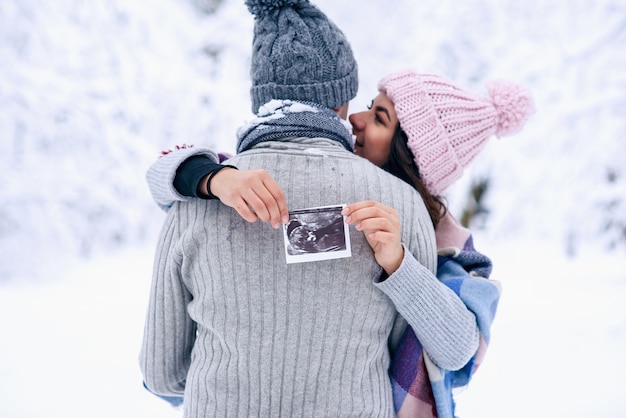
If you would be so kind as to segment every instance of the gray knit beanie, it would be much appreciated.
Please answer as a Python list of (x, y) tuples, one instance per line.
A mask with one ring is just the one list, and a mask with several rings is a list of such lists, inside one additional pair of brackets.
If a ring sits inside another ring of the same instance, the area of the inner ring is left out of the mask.
[(255, 22), (251, 68), (251, 96), (253, 113), (257, 113), (259, 107), (273, 99), (287, 99), (313, 102), (331, 109), (337, 109), (355, 97), (358, 87), (357, 65), (350, 46), (344, 34), (317, 8), (307, 0), (245, 0), (248, 9), (255, 17)]

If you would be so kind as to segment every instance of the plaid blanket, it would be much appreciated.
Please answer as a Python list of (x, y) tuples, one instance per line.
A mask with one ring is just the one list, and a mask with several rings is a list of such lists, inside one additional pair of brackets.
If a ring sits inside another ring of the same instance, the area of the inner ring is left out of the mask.
[(446, 418), (455, 416), (455, 404), (452, 389), (466, 386), (484, 358), (490, 338), (490, 329), (494, 319), (501, 291), (499, 282), (489, 279), (492, 267), (491, 260), (474, 249), (472, 237), (468, 230), (459, 225), (449, 213), (439, 224), (436, 232), (438, 249), (438, 263), (437, 276), (439, 280), (454, 291), (471, 311), (475, 314), (480, 334), (479, 348), (472, 358), (461, 370), (453, 371), (441, 369), (430, 360), (411, 328), (407, 327), (400, 343), (392, 355), (390, 373), (395, 409), (399, 418), (407, 417), (420, 418), (433, 417)]

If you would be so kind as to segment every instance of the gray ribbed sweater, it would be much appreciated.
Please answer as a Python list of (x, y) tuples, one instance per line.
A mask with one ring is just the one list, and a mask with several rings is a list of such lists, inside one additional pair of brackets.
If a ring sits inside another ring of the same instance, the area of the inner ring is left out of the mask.
[[(363, 235), (351, 228), (352, 258), (286, 265), (281, 232), (264, 223), (246, 223), (234, 210), (218, 202), (195, 199), (174, 204), (167, 215), (158, 244), (140, 363), (146, 385), (155, 392), (166, 395), (185, 395), (184, 417), (338, 417), (342, 416), (391, 417), (394, 412), (388, 375), (389, 351), (406, 327), (405, 317), (435, 363), (451, 370), (463, 366), (476, 350), (477, 332), (474, 318), (455, 294), (435, 279), (436, 249), (433, 227), (421, 200), (412, 188), (363, 159), (326, 140), (300, 139), (289, 143), (269, 142), (228, 161), (242, 169), (265, 168), (278, 182), (285, 192), (290, 209), (348, 203), (372, 198), (395, 208), (400, 213), (406, 257), (400, 269), (383, 283), (375, 283), (381, 272)], [(147, 180), (159, 181), (156, 175)]]

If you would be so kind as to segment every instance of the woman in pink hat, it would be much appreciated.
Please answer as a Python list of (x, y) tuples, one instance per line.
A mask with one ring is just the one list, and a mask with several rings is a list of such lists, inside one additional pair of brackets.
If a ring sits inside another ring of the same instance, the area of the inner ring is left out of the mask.
[[(460, 178), (464, 170), (485, 146), (489, 138), (512, 135), (520, 131), (535, 109), (528, 90), (515, 84), (500, 81), (487, 84), (488, 97), (464, 90), (441, 76), (403, 71), (385, 77), (378, 83), (379, 93), (366, 111), (349, 116), (355, 138), (355, 153), (367, 159), (413, 186), (423, 198), (435, 227), (438, 255), (437, 278), (454, 290), (476, 316), (480, 332), (480, 343), (476, 354), (465, 367), (456, 371), (442, 370), (432, 363), (425, 352), (420, 352), (419, 331), (408, 328), (403, 338), (406, 350), (400, 349), (394, 353), (390, 370), (394, 400), (399, 417), (420, 417), (434, 403), (433, 416), (445, 417), (454, 416), (453, 388), (467, 385), (484, 357), (490, 337), (490, 327), (494, 318), (500, 292), (499, 282), (488, 280), (491, 272), (491, 260), (474, 249), (470, 231), (459, 224), (447, 209), (441, 197), (446, 188)], [(399, 236), (400, 225), (393, 209), (376, 202), (357, 202), (343, 209), (348, 222), (364, 232), (381, 266), (386, 265), (385, 271), (395, 271), (402, 261), (403, 251)], [(427, 374), (430, 385), (423, 384), (423, 374)], [(406, 364), (418, 364), (412, 369)]]
[[(499, 283), (489, 279), (492, 261), (475, 250), (470, 232), (459, 224), (448, 211), (442, 199), (443, 192), (458, 179), (491, 138), (512, 135), (520, 131), (535, 110), (528, 90), (516, 84), (500, 81), (486, 84), (488, 95), (480, 95), (461, 88), (443, 77), (408, 70), (388, 75), (379, 82), (379, 91), (368, 110), (350, 115), (354, 143), (354, 152), (413, 186), (422, 196), (434, 225), (439, 255), (437, 277), (460, 297), (476, 317), (480, 338), (477, 352), (463, 368), (453, 371), (441, 369), (430, 360), (420, 341), (420, 331), (408, 327), (397, 349), (392, 355), (390, 374), (396, 412), (400, 417), (454, 417), (453, 388), (467, 385), (483, 358), (490, 338), (490, 329), (500, 295)], [(288, 212), (284, 196), (279, 185), (263, 170), (237, 170), (218, 161), (216, 154), (201, 148), (185, 149), (167, 163), (158, 160), (149, 170), (148, 181), (154, 198), (161, 207), (167, 207), (174, 201), (190, 197), (219, 198), (223, 203), (236, 209), (245, 220), (270, 222), (276, 227), (287, 218)], [(388, 276), (399, 270), (405, 256), (404, 248), (400, 238), (401, 226), (394, 209), (376, 202), (366, 201), (348, 204), (343, 211), (347, 223), (364, 232), (379, 264)], [(173, 189), (164, 178), (175, 179)]]

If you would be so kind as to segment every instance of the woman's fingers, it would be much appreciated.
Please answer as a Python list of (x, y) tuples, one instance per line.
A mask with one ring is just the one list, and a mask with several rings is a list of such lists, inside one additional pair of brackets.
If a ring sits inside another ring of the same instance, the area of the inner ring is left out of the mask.
[(380, 214), (384, 213), (389, 215), (393, 215), (397, 216), (397, 212), (392, 208), (381, 203), (373, 201), (364, 201), (346, 205), (342, 211), (342, 214), (353, 219), (360, 219), (369, 216), (374, 216), (374, 214)]
[(379, 202), (369, 201), (363, 201), (348, 205), (342, 210), (342, 214), (346, 217), (346, 223), (350, 224), (354, 224), (356, 229), (363, 232), (369, 244), (374, 251), (375, 258), (381, 267), (389, 274), (395, 272), (400, 265), (404, 255), (404, 251), (401, 242), (401, 224), (396, 210)]
[(258, 218), (256, 214), (252, 211), (248, 205), (244, 200), (245, 199), (240, 198), (237, 202), (233, 202), (233, 204), (228, 206), (233, 207), (244, 220), (251, 223), (255, 222)]
[[(373, 222), (366, 222), (369, 221), (378, 220), (379, 223), (384, 221), (390, 224), (387, 228), (395, 227), (399, 229), (400, 223), (397, 213), (394, 209), (377, 202), (366, 201), (348, 205), (347, 205), (341, 213), (346, 217), (346, 223), (359, 225), (356, 229), (366, 229), (375, 228), (377, 224)], [(362, 224), (365, 222), (366, 227)]]
[(269, 174), (263, 170), (259, 170), (258, 177), (251, 180), (250, 188), (244, 191), (243, 197), (262, 222), (270, 222), (276, 229), (282, 223), (288, 222), (288, 212), (284, 195), (280, 187)]
[(264, 191), (268, 193), (265, 197), (266, 207), (270, 208), (270, 216), (272, 223), (275, 227), (278, 227), (279, 223), (287, 223), (289, 219), (289, 215), (285, 196), (281, 188), (271, 176), (267, 172), (265, 177), (261, 180), (264, 187)]
[(212, 191), (225, 205), (235, 208), (240, 215), (248, 222), (254, 222), (258, 219), (264, 222), (270, 222), (276, 228), (282, 223), (286, 223), (288, 219), (288, 212), (285, 197), (280, 187), (270, 175), (264, 170), (222, 170), (216, 174), (216, 178), (212, 182)]
[(399, 229), (393, 221), (386, 217), (369, 217), (357, 222), (356, 222), (355, 226), (357, 230), (370, 232), (380, 230), (382, 231), (393, 232)]

